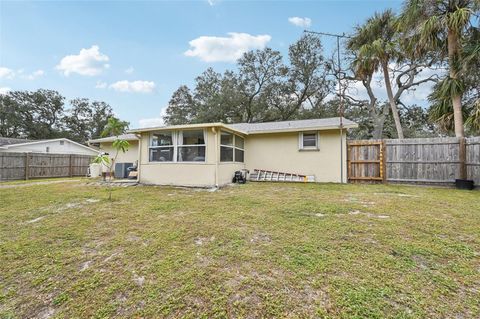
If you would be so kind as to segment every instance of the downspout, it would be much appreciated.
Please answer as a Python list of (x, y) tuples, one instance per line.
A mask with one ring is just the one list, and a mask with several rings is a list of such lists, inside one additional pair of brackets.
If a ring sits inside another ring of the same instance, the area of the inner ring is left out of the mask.
[(344, 183), (344, 154), (343, 131), (343, 119), (344, 118), (340, 117), (340, 160), (340, 183)]
[(137, 181), (140, 182), (141, 168), (142, 164), (141, 157), (142, 151), (141, 153), (142, 147), (142, 138), (141, 134), (135, 134), (135, 135), (138, 139), (138, 155), (137, 172)]
[(218, 179), (219, 171), (219, 157), (218, 153), (219, 149), (218, 137), (218, 133), (215, 127), (212, 127), (212, 131), (214, 135), (215, 139), (214, 148), (215, 146), (215, 187), (219, 188), (219, 177)]

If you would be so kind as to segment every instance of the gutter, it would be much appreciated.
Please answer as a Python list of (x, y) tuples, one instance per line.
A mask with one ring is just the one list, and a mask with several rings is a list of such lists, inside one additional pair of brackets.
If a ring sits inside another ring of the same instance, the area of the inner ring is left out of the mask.
[(135, 134), (138, 138), (139, 143), (138, 144), (138, 154), (137, 171), (137, 182), (140, 182), (141, 170), (142, 164), (141, 166), (142, 160), (141, 161), (142, 149), (142, 138), (141, 134)]
[[(340, 129), (338, 125), (332, 125), (332, 126), (310, 127), (294, 128), (282, 129), (266, 130), (250, 131), (249, 130), (248, 135), (262, 134), (285, 133), (294, 132), (317, 131), (336, 130)], [(343, 129), (357, 128), (359, 126), (356, 124), (351, 124), (347, 125), (343, 125)]]
[(220, 146), (219, 145), (219, 136), (217, 131), (215, 127), (212, 127), (212, 131), (215, 137), (215, 144), (214, 142), (215, 148), (215, 187), (218, 188), (219, 186), (219, 176), (218, 178), (219, 172), (219, 154), (218, 154)]

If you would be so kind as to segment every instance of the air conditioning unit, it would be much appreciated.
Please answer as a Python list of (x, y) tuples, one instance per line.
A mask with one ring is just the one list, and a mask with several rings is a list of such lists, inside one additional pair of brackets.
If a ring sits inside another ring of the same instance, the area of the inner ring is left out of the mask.
[(117, 163), (115, 164), (114, 177), (117, 179), (123, 179), (128, 177), (128, 172), (127, 168), (133, 166), (133, 163)]

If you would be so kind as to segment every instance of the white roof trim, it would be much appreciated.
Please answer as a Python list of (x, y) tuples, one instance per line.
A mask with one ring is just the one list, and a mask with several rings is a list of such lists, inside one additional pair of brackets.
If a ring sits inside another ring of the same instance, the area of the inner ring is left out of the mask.
[(242, 134), (247, 135), (249, 134), (241, 130), (230, 127), (228, 124), (220, 123), (216, 122), (218, 123), (210, 123), (188, 124), (180, 125), (164, 126), (144, 128), (141, 128), (129, 130), (126, 132), (131, 133), (139, 133), (155, 131), (176, 130), (186, 129), (205, 128), (214, 127), (218, 127), (233, 131)]
[[(248, 127), (240, 129), (234, 126), (241, 125), (245, 126), (251, 124), (253, 125), (258, 124), (278, 124), (283, 122), (248, 123), (229, 124), (219, 123), (206, 123), (192, 124), (178, 125), (143, 128), (129, 130), (128, 133), (137, 133), (157, 131), (189, 129), (211, 127), (218, 127), (230, 130), (231, 131), (240, 133), (244, 135), (248, 135), (285, 132), (297, 132), (313, 130), (340, 130), (340, 123), (336, 124), (332, 123), (332, 121), (339, 121), (339, 118), (328, 118), (324, 119), (311, 119), (314, 120), (330, 120), (330, 122), (326, 124), (320, 125), (316, 123), (313, 125), (309, 125), (290, 127), (274, 127), (254, 130), (256, 129), (249, 130)], [(343, 129), (358, 128), (358, 124), (344, 118)], [(293, 120), (291, 121), (282, 121), (285, 122), (300, 122), (306, 120)]]
[(74, 141), (70, 140), (66, 138), (58, 138), (56, 139), (50, 139), (37, 141), (24, 143), (7, 145), (8, 146), (3, 146), (2, 148), (6, 149), (18, 147), (23, 146), (38, 144), (51, 142), (60, 141), (65, 141), (81, 147), (90, 151), (98, 153), (98, 151), (94, 149)]
[[(139, 139), (138, 137), (131, 133), (129, 134), (124, 134), (116, 136), (111, 136), (102, 138), (92, 139), (87, 142), (90, 143), (108, 143), (113, 142), (117, 139), (120, 139), (130, 141), (138, 141)], [(133, 136), (128, 136), (128, 135), (132, 135)]]

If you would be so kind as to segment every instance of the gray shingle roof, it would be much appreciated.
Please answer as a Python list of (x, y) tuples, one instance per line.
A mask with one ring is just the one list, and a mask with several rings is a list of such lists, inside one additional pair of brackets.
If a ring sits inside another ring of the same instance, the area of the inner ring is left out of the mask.
[[(340, 120), (339, 116), (334, 118), (313, 119), (303, 120), (282, 121), (278, 122), (250, 123), (244, 123), (230, 124), (226, 125), (234, 129), (239, 130), (248, 133), (258, 133), (266, 131), (277, 131), (300, 130), (317, 129), (338, 128)], [(356, 123), (350, 120), (343, 118), (343, 126), (346, 128), (351, 128), (358, 127)]]
[(107, 137), (103, 138), (89, 140), (88, 142), (91, 143), (112, 142), (115, 141), (117, 138), (129, 141), (136, 140), (138, 140), (138, 137), (134, 134), (123, 134), (123, 135)]
[(17, 138), (12, 138), (0, 137), (0, 146), (10, 145), (21, 144), (25, 143), (34, 142), (34, 140), (23, 139)]

